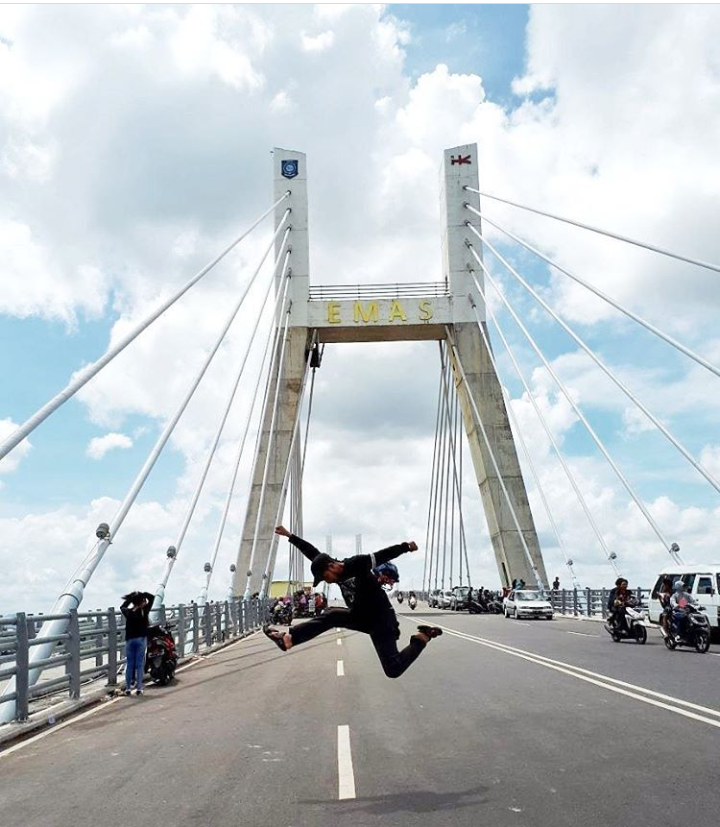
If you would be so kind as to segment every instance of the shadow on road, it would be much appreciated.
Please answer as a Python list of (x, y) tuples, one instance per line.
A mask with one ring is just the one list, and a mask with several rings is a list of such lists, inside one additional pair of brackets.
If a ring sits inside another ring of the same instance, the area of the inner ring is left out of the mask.
[(402, 812), (425, 813), (440, 811), (450, 811), (486, 803), (488, 799), (486, 794), (490, 787), (478, 785), (467, 790), (442, 793), (423, 790), (409, 791), (393, 794), (363, 797), (357, 799), (332, 802), (316, 800), (301, 800), (301, 804), (322, 805), (326, 807), (332, 804), (341, 808), (344, 813), (361, 812), (379, 816)]

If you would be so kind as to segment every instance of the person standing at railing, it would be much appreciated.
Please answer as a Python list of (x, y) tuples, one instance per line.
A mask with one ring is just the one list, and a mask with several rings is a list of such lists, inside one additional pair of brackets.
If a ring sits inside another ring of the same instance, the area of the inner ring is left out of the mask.
[(133, 682), (136, 687), (136, 695), (143, 695), (143, 683), (145, 655), (149, 622), (149, 615), (154, 597), (151, 593), (135, 591), (123, 596), (124, 601), (120, 608), (125, 618), (126, 660), (126, 678), (125, 695), (130, 695)]
[(560, 590), (560, 582), (559, 577), (555, 576), (557, 577), (553, 580), (552, 588), (555, 592)]

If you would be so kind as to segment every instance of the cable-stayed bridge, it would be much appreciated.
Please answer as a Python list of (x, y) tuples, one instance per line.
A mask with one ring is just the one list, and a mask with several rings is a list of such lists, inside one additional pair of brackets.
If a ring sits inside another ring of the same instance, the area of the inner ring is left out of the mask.
[[(320, 824), (343, 817), (358, 823), (447, 823), (449, 817), (471, 825), (489, 816), (500, 824), (655, 823), (649, 807), (629, 799), (621, 818), (613, 808), (614, 791), (630, 779), (639, 801), (654, 784), (652, 766), (678, 766), (671, 744), (691, 726), (698, 750), (688, 756), (677, 783), (697, 786), (707, 771), (692, 756), (717, 752), (717, 660), (671, 656), (658, 649), (659, 635), (645, 647), (613, 646), (598, 624), (558, 618), (549, 627), (421, 610), (447, 631), (400, 682), (387, 682), (360, 634), (338, 632), (285, 657), (255, 635), (277, 567), (278, 539), (273, 527), (284, 521), (303, 536), (303, 481), (316, 379), (325, 348), (347, 342), (438, 342), (436, 423), (429, 482), (422, 593), (469, 583), (477, 544), (467, 531), (468, 492), (463, 490), (463, 454), (467, 448), (487, 525), (500, 583), (506, 588), (519, 579), (542, 590), (550, 586), (523, 473), (531, 476), (572, 581), (577, 614), (578, 558), (591, 552), (605, 561), (610, 581), (621, 571), (622, 553), (613, 547), (534, 394), (500, 316), (510, 319), (568, 404), (670, 563), (681, 567), (680, 538), (658, 520), (529, 329), (513, 300), (515, 285), (527, 293), (709, 486), (720, 492), (716, 477), (558, 312), (487, 233), (486, 226), (557, 273), (584, 287), (645, 332), (709, 373), (720, 375), (715, 364), (512, 232), (485, 211), (496, 201), (692, 266), (716, 272), (719, 266), (487, 193), (479, 186), (477, 146), (465, 145), (445, 151), (440, 174), (443, 270), (435, 282), (318, 285), (311, 282), (307, 163), (303, 152), (277, 149), (273, 153), (273, 203), (220, 254), (22, 424), (0, 447), (0, 462), (180, 300), (267, 219), (274, 221), (271, 238), (206, 355), (115, 514), (99, 525), (88, 556), (70, 577), (47, 619), (20, 617), (6, 625), (0, 664), (2, 734), (29, 717), (42, 695), (64, 691), (77, 700), (87, 679), (101, 675), (114, 690), (123, 658), (115, 612), (86, 616), (81, 605), (88, 583), (106, 557), (121, 548), (124, 522), (223, 343), (241, 317), (248, 335), (184, 518), (168, 544), (164, 573), (155, 590), (154, 616), (174, 624), (188, 661), (176, 687), (159, 690), (130, 711), (119, 699), (68, 726), (70, 742), (43, 734), (0, 755), (16, 784), (7, 800), (8, 824), (65, 824), (73, 810), (71, 786), (80, 782), (82, 764), (95, 751), (118, 758), (124, 785), (148, 782), (143, 808), (156, 804), (163, 779), (175, 779), (162, 794), (164, 816), (183, 823)], [(167, 590), (239, 392), (251, 397), (197, 602), (166, 607)], [(502, 380), (502, 365), (512, 366), (567, 482), (567, 496), (581, 510), (597, 543), (592, 552), (569, 545), (553, 512)], [(237, 556), (230, 567), (227, 602), (207, 599), (224, 536), (236, 533)], [(286, 576), (288, 592), (305, 583), (304, 558), (292, 549)], [(242, 526), (228, 520), (234, 494), (247, 485), (247, 507)], [(82, 823), (109, 816), (108, 801), (91, 795)], [(45, 796), (24, 807), (32, 779), (55, 776)], [(678, 811), (704, 824), (708, 805), (686, 798)], [(136, 751), (126, 749), (137, 738), (151, 743), (138, 766)], [(249, 321), (241, 313), (251, 301), (263, 308)], [(250, 479), (241, 480), (241, 462), (252, 455)], [(83, 649), (91, 622), (98, 646)], [(402, 617), (401, 632), (409, 635), (415, 615)], [(29, 777), (22, 770), (23, 755), (35, 757)], [(94, 669), (82, 667), (82, 652), (95, 659)], [(512, 280), (514, 291), (504, 289), (497, 273)], [(112, 784), (111, 760), (102, 777)]]

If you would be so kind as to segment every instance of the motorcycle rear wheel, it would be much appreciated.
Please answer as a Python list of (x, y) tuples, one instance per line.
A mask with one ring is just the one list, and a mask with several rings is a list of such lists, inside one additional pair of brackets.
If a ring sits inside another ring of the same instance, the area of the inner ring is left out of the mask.
[(710, 639), (709, 635), (706, 631), (702, 630), (696, 633), (695, 640), (695, 646), (696, 650), (700, 653), (705, 653), (709, 650), (710, 644)]
[(647, 640), (647, 631), (645, 627), (641, 625), (635, 626), (635, 639), (638, 644), (645, 644)]
[(672, 651), (676, 649), (677, 644), (670, 633), (668, 636), (664, 637), (664, 642), (668, 650)]

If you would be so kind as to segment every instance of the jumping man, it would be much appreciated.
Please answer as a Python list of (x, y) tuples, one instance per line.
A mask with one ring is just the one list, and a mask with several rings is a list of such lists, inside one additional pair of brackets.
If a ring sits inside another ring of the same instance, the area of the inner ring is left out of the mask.
[(292, 534), (281, 525), (275, 529), (276, 534), (284, 536), (310, 560), (315, 588), (321, 581), (338, 584), (348, 608), (334, 608), (311, 620), (293, 627), (286, 633), (268, 627), (264, 628), (265, 634), (283, 651), (305, 642), (334, 627), (346, 628), (365, 633), (370, 636), (385, 673), (389, 678), (398, 678), (415, 661), (430, 640), (443, 634), (441, 628), (430, 626), (418, 626), (418, 632), (410, 637), (409, 646), (398, 652), (397, 644), (400, 634), (398, 621), (382, 585), (392, 585), (399, 580), (396, 567), (388, 562), (404, 553), (417, 550), (417, 544), (411, 541), (399, 544), (369, 555), (359, 555), (339, 561), (321, 552), (308, 542)]

